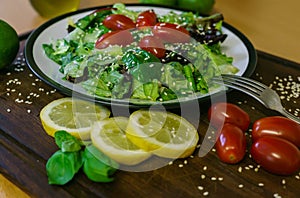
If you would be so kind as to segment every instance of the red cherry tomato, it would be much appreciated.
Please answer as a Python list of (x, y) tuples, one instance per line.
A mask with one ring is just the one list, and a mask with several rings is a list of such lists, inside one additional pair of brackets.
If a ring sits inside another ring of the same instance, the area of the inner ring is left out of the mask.
[(165, 57), (166, 52), (165, 47), (161, 40), (153, 36), (146, 36), (142, 38), (139, 43), (140, 48), (149, 52), (156, 56), (156, 57), (161, 58)]
[(185, 28), (175, 24), (169, 23), (158, 23), (153, 27), (152, 31), (154, 35), (155, 36), (161, 39), (166, 42), (171, 43), (184, 43), (189, 42), (191, 37), (190, 37), (189, 33)]
[(112, 30), (123, 30), (128, 29), (135, 28), (136, 25), (135, 24), (130, 18), (124, 15), (120, 14), (112, 14), (108, 16), (103, 20), (103, 25)]
[(97, 40), (95, 44), (95, 48), (100, 49), (102, 49), (107, 47), (110, 45), (123, 45), (123, 46), (131, 44), (134, 40), (132, 35), (131, 34), (128, 30), (118, 30), (120, 31), (115, 31), (109, 32), (103, 35)]
[(295, 145), (288, 141), (284, 139), (278, 137), (272, 136), (265, 136), (256, 140), (252, 145), (250, 150), (252, 158), (266, 170), (272, 173), (282, 175), (289, 175), (295, 172), (300, 169), (300, 151)]
[(136, 22), (136, 26), (139, 27), (150, 26), (154, 26), (157, 22), (157, 17), (154, 11), (152, 10), (146, 10), (148, 11), (141, 12), (138, 16)]
[(246, 151), (246, 137), (243, 131), (238, 127), (229, 123), (225, 123), (225, 124), (219, 132), (220, 134), (215, 146), (217, 154), (220, 160), (223, 162), (231, 164), (235, 164), (239, 162), (244, 158)]
[(223, 121), (226, 123), (230, 123), (235, 125), (242, 129), (242, 131), (246, 131), (248, 129), (250, 122), (250, 118), (248, 114), (246, 112), (236, 105), (231, 103), (219, 102), (221, 103), (216, 103), (212, 105), (208, 111), (208, 117), (212, 125), (218, 128), (223, 126), (222, 125), (224, 124)]
[(262, 118), (254, 122), (252, 129), (252, 138), (254, 141), (261, 137), (266, 136), (277, 136), (285, 139), (291, 142), (297, 146), (298, 147), (300, 147), (300, 125), (293, 121), (287, 118), (279, 116), (271, 116), (273, 117), (268, 117)]

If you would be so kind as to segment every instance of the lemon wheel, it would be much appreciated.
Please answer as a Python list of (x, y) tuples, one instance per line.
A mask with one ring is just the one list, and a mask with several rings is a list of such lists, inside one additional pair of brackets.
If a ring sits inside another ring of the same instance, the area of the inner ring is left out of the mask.
[(44, 129), (49, 136), (54, 136), (54, 133), (59, 130), (64, 130), (77, 138), (84, 140), (90, 139), (90, 132), (94, 122), (110, 117), (110, 111), (106, 107), (86, 101), (67, 97), (55, 100), (46, 105), (40, 112), (40, 118)]
[(91, 139), (94, 146), (96, 147), (109, 157), (119, 163), (127, 165), (134, 165), (139, 163), (147, 159), (151, 156), (151, 153), (143, 150), (138, 147), (129, 140), (127, 139), (125, 131), (128, 123), (128, 117), (114, 117), (112, 118), (106, 119), (95, 123), (91, 132)]
[(197, 145), (199, 138), (198, 133), (196, 129), (192, 124), (182, 117), (172, 113), (168, 112), (159, 111), (137, 110), (131, 114), (128, 125), (127, 124), (126, 134), (129, 140), (130, 140), (136, 145), (144, 150), (152, 153), (161, 157), (170, 158), (183, 158), (187, 157), (193, 153)]

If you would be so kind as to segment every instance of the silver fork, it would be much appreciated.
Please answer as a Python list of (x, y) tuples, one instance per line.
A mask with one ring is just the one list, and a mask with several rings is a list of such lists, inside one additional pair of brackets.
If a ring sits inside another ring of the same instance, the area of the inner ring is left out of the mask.
[(300, 124), (300, 118), (297, 117), (290, 113), (282, 106), (280, 97), (279, 96), (276, 92), (267, 86), (259, 82), (252, 79), (235, 75), (234, 75), (225, 74), (221, 76), (212, 78), (213, 82), (241, 91), (251, 96), (256, 99), (260, 102), (266, 107), (270, 109), (274, 110), (280, 113), (290, 119)]

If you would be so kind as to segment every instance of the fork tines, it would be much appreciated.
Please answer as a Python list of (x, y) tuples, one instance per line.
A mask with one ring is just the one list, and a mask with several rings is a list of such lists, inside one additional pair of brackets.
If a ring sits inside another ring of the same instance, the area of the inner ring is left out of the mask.
[(261, 83), (251, 79), (239, 76), (226, 74), (224, 74), (221, 76), (215, 77), (211, 80), (214, 80), (212, 81), (218, 84), (223, 84), (227, 86), (228, 87), (233, 88), (239, 90), (243, 92), (252, 92), (248, 94), (254, 95), (252, 94), (258, 95), (262, 92), (267, 88), (267, 86)]

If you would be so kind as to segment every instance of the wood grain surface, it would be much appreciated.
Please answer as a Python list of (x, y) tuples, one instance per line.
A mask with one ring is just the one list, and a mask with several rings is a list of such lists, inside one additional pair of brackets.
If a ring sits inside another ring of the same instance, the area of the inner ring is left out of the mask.
[[(1, 105), (0, 116), (0, 146), (1, 159), (0, 172), (31, 197), (50, 197), (54, 194), (58, 197), (115, 197), (121, 194), (127, 197), (195, 197), (204, 196), (208, 193), (210, 197), (271, 197), (275, 194), (285, 197), (296, 197), (300, 194), (299, 183), (299, 172), (291, 176), (279, 176), (271, 174), (261, 169), (256, 170), (257, 166), (251, 158), (247, 157), (238, 165), (228, 165), (220, 162), (213, 150), (203, 158), (197, 157), (197, 149), (193, 158), (175, 160), (173, 164), (149, 172), (132, 172), (119, 170), (115, 176), (115, 181), (111, 183), (96, 183), (88, 180), (83, 173), (79, 173), (71, 182), (64, 186), (53, 186), (48, 184), (45, 168), (46, 161), (57, 149), (53, 139), (44, 132), (39, 119), (39, 113), (42, 108), (51, 101), (66, 96), (56, 91), (32, 74), (25, 63), (22, 50), (25, 40), (21, 44), (20, 54), (14, 65), (0, 73), (0, 101)], [(252, 77), (267, 84), (273, 83), (279, 79), (293, 78), (299, 84), (300, 68), (298, 64), (263, 53), (258, 52), (258, 64), (255, 72)], [(267, 109), (251, 98), (244, 94), (233, 90), (228, 96), (228, 101), (237, 104), (249, 113), (252, 121), (265, 116), (279, 115), (275, 112)], [(198, 129), (202, 139), (207, 129), (208, 123), (206, 111), (209, 105), (205, 103), (200, 105), (201, 113), (201, 120)], [(291, 101), (284, 101), (284, 105), (292, 112), (296, 112), (299, 105), (299, 98), (295, 98)], [(192, 120), (192, 116), (186, 118)]]

